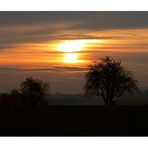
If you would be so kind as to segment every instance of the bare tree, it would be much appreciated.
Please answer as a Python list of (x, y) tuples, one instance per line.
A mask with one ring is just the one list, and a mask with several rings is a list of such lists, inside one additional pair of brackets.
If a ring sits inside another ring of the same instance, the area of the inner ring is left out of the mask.
[(102, 59), (96, 61), (91, 65), (90, 66), (88, 71), (86, 74), (86, 83), (84, 87), (86, 92), (86, 94), (92, 94), (100, 96), (102, 96), (105, 103), (107, 106), (108, 104), (113, 105), (114, 103), (114, 99), (115, 97), (119, 97), (125, 93), (130, 93), (137, 89), (138, 82), (134, 79), (132, 74), (122, 66), (121, 67), (121, 62), (120, 60), (116, 60), (110, 57), (106, 56), (107, 57), (101, 58)]

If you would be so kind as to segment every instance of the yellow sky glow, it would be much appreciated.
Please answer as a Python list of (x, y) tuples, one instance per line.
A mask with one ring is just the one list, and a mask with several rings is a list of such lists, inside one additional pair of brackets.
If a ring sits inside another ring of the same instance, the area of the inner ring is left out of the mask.
[(81, 51), (86, 50), (86, 49), (88, 45), (88, 44), (93, 43), (99, 43), (97, 44), (101, 43), (101, 40), (67, 40), (65, 41), (64, 41), (58, 44), (57, 46), (57, 50), (61, 52), (64, 52), (64, 58), (63, 62), (68, 64), (69, 63), (79, 63), (83, 61), (83, 60), (80, 59), (80, 56), (81, 54), (77, 52)]
[[(148, 29), (126, 29), (122, 30), (115, 30), (95, 32), (91, 32), (87, 35), (99, 37), (96, 39), (77, 39), (59, 40), (61, 39), (47, 41), (45, 42), (39, 42), (19, 44), (10, 48), (8, 47), (7, 49), (1, 50), (0, 57), (0, 65), (8, 65), (12, 66), (19, 65), (28, 65), (37, 66), (42, 64), (43, 65), (54, 65), (52, 64), (59, 65), (63, 65), (70, 66), (71, 64), (83, 66), (88, 64), (97, 57), (108, 54), (110, 55), (111, 53), (116, 52), (120, 53), (125, 52), (147, 52), (147, 37), (148, 39), (147, 33)], [(105, 36), (109, 36), (108, 38)]]
[(85, 47), (89, 46), (87, 45), (93, 43), (99, 43), (97, 44), (101, 43), (101, 40), (67, 40), (65, 41), (64, 41), (60, 43), (57, 45), (57, 49), (62, 52), (74, 52), (81, 51), (87, 49)]

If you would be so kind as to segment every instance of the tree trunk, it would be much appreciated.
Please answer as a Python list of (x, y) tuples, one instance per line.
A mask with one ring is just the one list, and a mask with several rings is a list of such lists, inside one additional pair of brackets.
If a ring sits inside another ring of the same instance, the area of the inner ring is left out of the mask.
[(108, 97), (106, 97), (103, 95), (102, 94), (103, 100), (106, 106), (110, 105), (109, 104), (109, 100), (106, 98)]
[(109, 98), (104, 98), (105, 105), (108, 106), (108, 105), (112, 106), (116, 103), (113, 101), (113, 97), (107, 97)]
[(107, 99), (105, 99), (105, 105), (108, 106), (109, 104), (109, 100)]
[(113, 97), (110, 97), (110, 105), (112, 106), (116, 103), (113, 101)]

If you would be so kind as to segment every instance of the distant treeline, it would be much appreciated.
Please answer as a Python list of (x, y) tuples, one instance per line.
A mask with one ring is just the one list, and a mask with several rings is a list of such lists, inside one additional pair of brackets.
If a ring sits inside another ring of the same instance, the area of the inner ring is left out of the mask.
[[(50, 94), (48, 97), (48, 101), (49, 105), (104, 105), (104, 104), (103, 100), (101, 96), (90, 95), (80, 94), (63, 94), (58, 93), (54, 94)], [(119, 105), (148, 105), (148, 89), (140, 89), (131, 94), (124, 95), (118, 98), (115, 98), (116, 104)]]
[(136, 98), (143, 98), (148, 99), (148, 89), (142, 89), (144, 90), (140, 89), (138, 90), (133, 94), (130, 95), (133, 96)]
[[(104, 103), (101, 97), (100, 95), (100, 97), (92, 95), (87, 96), (84, 94), (64, 94), (60, 93), (52, 94), (47, 93), (46, 97), (40, 99), (36, 104), (32, 102), (32, 103), (26, 100), (31, 100), (36, 98), (24, 97), (24, 95), (17, 89), (15, 89), (8, 93), (0, 93), (0, 105), (3, 106), (27, 106), (27, 107), (47, 105), (104, 105)], [(148, 89), (140, 89), (136, 91), (133, 94), (121, 96), (120, 99), (119, 97), (116, 104), (127, 105), (139, 105), (144, 104), (148, 105)]]

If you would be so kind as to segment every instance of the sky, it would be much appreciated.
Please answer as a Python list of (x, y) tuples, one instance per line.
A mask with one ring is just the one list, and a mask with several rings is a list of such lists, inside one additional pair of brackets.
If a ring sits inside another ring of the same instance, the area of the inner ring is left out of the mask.
[(0, 92), (9, 91), (15, 88), (18, 88), (21, 82), (29, 76), (48, 82), (52, 93), (83, 93), (83, 88), (85, 81), (85, 75), (88, 69), (88, 67), (93, 61), (105, 56), (111, 56), (117, 59), (121, 59), (123, 65), (131, 71), (139, 82), (139, 87), (144, 88), (148, 88), (148, 12), (141, 11), (141, 12), (128, 11), (122, 12), (97, 12), (93, 11), (87, 12), (84, 11), (80, 12), (65, 11), (23, 12), (15, 11), (13, 12), (0, 12)]

